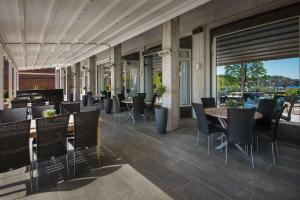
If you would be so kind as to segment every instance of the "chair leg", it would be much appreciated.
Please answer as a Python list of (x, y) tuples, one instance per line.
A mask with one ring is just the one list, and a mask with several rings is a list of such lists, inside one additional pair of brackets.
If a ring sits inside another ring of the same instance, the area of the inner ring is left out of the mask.
[(253, 152), (253, 146), (251, 143), (250, 147), (250, 151), (251, 157), (252, 166), (254, 169), (254, 165)]
[(256, 136), (256, 149), (258, 153), (259, 140), (258, 136)]
[(226, 144), (225, 147), (225, 164), (227, 167), (228, 155), (228, 144)]
[(275, 166), (275, 160), (274, 147), (274, 142), (271, 142), (272, 150), (273, 162)]
[(30, 184), (31, 192), (33, 192), (32, 181), (33, 176), (32, 167), (32, 163), (30, 163), (29, 168), (30, 180)]
[(73, 156), (74, 162), (73, 160), (74, 164), (74, 177), (75, 175), (75, 162), (76, 164), (75, 159), (75, 150), (74, 148)]
[(199, 138), (199, 131), (198, 129), (197, 135), (197, 139), (196, 146), (198, 146)]
[(69, 177), (69, 172), (68, 159), (68, 152), (65, 157), (67, 169), (67, 173)]
[(279, 156), (278, 145), (276, 140), (274, 141), (276, 149), (277, 157)]
[(208, 157), (210, 154), (210, 134), (208, 137)]

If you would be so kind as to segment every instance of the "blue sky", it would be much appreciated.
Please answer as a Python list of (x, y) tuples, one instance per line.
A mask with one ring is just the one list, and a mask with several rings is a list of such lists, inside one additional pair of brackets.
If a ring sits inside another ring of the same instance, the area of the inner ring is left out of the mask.
[[(279, 75), (296, 79), (299, 79), (300, 74), (299, 69), (299, 58), (291, 58), (289, 59), (283, 59), (277, 60), (263, 61), (263, 62), (268, 74), (271, 75)], [(224, 74), (224, 66), (220, 66), (219, 68), (218, 66), (217, 73), (220, 74)]]

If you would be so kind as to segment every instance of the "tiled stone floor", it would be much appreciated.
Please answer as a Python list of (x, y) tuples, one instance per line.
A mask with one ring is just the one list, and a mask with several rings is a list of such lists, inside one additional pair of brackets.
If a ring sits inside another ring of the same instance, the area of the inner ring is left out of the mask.
[[(226, 168), (224, 164), (224, 153), (211, 149), (211, 155), (207, 156), (207, 146), (206, 136), (201, 136), (198, 149), (195, 145), (196, 121), (189, 119), (182, 120), (180, 129), (166, 135), (160, 135), (155, 132), (155, 124), (150, 120), (133, 123), (121, 118), (120, 120), (116, 119), (111, 115), (101, 115), (106, 120), (103, 127), (101, 164), (100, 168), (95, 160), (96, 156), (90, 155), (89, 164), (78, 165), (77, 176), (73, 176), (72, 164), (70, 167), (70, 175), (68, 176), (65, 171), (62, 175), (66, 180), (62, 178), (55, 178), (57, 174), (53, 174), (50, 181), (45, 178), (40, 178), (40, 187), (38, 192), (30, 193), (28, 174), (25, 168), (7, 173), (0, 174), (0, 199), (16, 199), (20, 198), (31, 199), (105, 199), (217, 199), (299, 199), (300, 193), (300, 149), (279, 143), (279, 158), (276, 165), (272, 165), (271, 148), (269, 143), (260, 142), (259, 152), (254, 152), (255, 169), (251, 168), (250, 160), (233, 147), (229, 149), (229, 163)], [(214, 140), (215, 147), (218, 141)]]

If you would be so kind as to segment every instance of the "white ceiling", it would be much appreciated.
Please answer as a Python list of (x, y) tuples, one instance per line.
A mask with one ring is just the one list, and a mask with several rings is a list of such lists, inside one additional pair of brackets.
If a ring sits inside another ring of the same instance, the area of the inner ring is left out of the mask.
[(11, 55), (13, 61), (19, 70), (52, 67), (69, 66), (90, 56), (105, 50), (111, 46), (121, 43), (137, 35), (153, 28), (167, 21), (209, 1), (210, 0), (0, 0), (0, 38), (6, 47), (7, 53)]

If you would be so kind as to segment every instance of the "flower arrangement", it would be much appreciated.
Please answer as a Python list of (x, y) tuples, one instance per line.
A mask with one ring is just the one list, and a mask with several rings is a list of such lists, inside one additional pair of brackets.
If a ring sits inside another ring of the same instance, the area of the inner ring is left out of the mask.
[(54, 109), (47, 109), (43, 111), (43, 116), (46, 118), (52, 117), (56, 115), (56, 110)]

